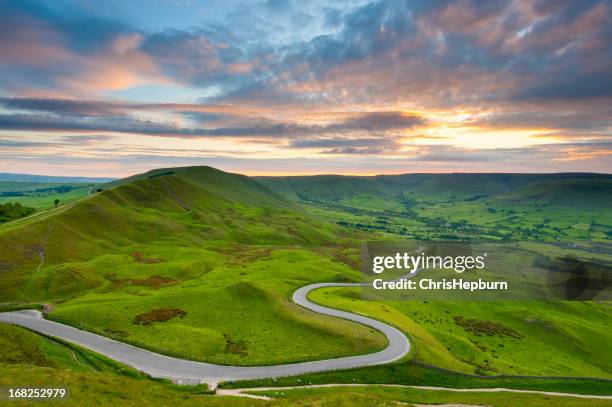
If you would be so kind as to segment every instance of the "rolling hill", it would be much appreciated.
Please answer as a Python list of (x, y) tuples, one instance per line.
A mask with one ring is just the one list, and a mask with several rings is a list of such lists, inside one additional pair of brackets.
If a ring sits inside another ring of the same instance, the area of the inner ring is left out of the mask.
[[(208, 167), (177, 169), (175, 173), (162, 175), (152, 173), (117, 184), (65, 211), (42, 221), (30, 223), (0, 235), (0, 269), (2, 273), (0, 291), (4, 300), (39, 298), (38, 288), (32, 287), (27, 294), (21, 290), (36, 276), (51, 268), (69, 262), (87, 261), (100, 255), (118, 251), (129, 245), (154, 243), (159, 241), (174, 242), (186, 246), (197, 244), (210, 247), (227, 244), (294, 244), (332, 241), (332, 236), (309, 222), (306, 216), (293, 209), (293, 204), (247, 177), (225, 173)], [(80, 280), (85, 287), (95, 286), (95, 277), (87, 273), (74, 271), (67, 278), (78, 288)], [(63, 274), (61, 270), (53, 273), (53, 279)], [(46, 281), (47, 288), (55, 285), (51, 281)], [(66, 294), (74, 291), (68, 288)]]
[(116, 183), (62, 211), (0, 231), (0, 303), (44, 302), (52, 307), (51, 318), (167, 354), (218, 363), (261, 364), (299, 361), (374, 351), (385, 346), (385, 337), (361, 325), (312, 314), (289, 301), (290, 294), (298, 287), (311, 282), (359, 279), (359, 273), (335, 259), (355, 257), (354, 233), (309, 216), (283, 197), (245, 176), (226, 173), (209, 167), (193, 167), (156, 171)]
[(605, 174), (575, 173), (541, 174), (457, 174), (415, 174), (364, 176), (340, 176), (336, 175), (273, 177), (254, 177), (261, 183), (290, 198), (314, 201), (319, 200), (336, 202), (359, 196), (386, 197), (390, 198), (405, 197), (423, 201), (458, 200), (500, 196), (504, 199), (520, 200), (525, 199), (539, 199), (532, 193), (545, 186), (548, 194), (561, 194), (575, 191), (588, 192), (588, 195), (580, 195), (579, 200), (592, 199), (612, 198), (612, 176)]

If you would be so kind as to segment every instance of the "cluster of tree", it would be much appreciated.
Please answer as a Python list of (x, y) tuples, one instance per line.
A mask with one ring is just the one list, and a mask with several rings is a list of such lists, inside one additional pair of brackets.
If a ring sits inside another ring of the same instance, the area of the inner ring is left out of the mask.
[(5, 222), (11, 220), (18, 219), (29, 215), (33, 213), (35, 209), (31, 207), (23, 206), (19, 203), (13, 203), (9, 202), (4, 204), (0, 204), (0, 222)]

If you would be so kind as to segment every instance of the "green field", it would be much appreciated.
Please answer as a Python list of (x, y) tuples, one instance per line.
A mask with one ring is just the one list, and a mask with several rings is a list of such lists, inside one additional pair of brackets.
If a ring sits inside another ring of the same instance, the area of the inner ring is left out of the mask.
[(268, 391), (252, 393), (278, 398), (291, 404), (302, 405), (329, 405), (348, 406), (357, 405), (361, 406), (412, 405), (462, 405), (520, 407), (527, 405), (532, 406), (599, 406), (612, 405), (609, 400), (589, 400), (567, 397), (553, 397), (545, 395), (521, 394), (503, 392), (499, 393), (462, 393), (447, 391), (437, 391), (407, 388), (397, 388), (368, 386), (366, 387), (346, 387)]
[(84, 197), (97, 190), (97, 188), (94, 184), (78, 183), (53, 183), (31, 182), (10, 182), (0, 181), (0, 203), (13, 202), (18, 202), (25, 206), (32, 207), (39, 211), (51, 209), (55, 207), (55, 199), (59, 201), (58, 205), (68, 203)]
[[(499, 406), (539, 405), (598, 406), (611, 404), (601, 400), (579, 399), (571, 397), (556, 397), (532, 394), (500, 393), (464, 393), (370, 386), (366, 387), (339, 387), (323, 389), (288, 389), (255, 393), (272, 397), (273, 401), (265, 401), (234, 397), (211, 396), (204, 386), (177, 386), (166, 381), (149, 379), (145, 376), (78, 347), (50, 340), (18, 327), (0, 324), (0, 345), (4, 351), (0, 355), (0, 387), (9, 386), (54, 387), (67, 387), (70, 395), (68, 401), (46, 401), (52, 405), (97, 405), (101, 406), (114, 405), (131, 406), (177, 404), (183, 405), (240, 406), (268, 405), (289, 406), (298, 404), (304, 406), (343, 405), (349, 406), (355, 404), (376, 406), (401, 403), (457, 403)], [(553, 391), (573, 392), (577, 381), (553, 381), (537, 385), (507, 381), (486, 382), (459, 378), (454, 384), (448, 380), (441, 382), (437, 374), (438, 379), (428, 380), (433, 385), (445, 385), (451, 387), (484, 387), (503, 386), (509, 388), (532, 388)], [(610, 394), (609, 384), (592, 382), (584, 382), (577, 390), (586, 390), (591, 394)], [(374, 381), (391, 379), (381, 375), (379, 371), (373, 371), (370, 376)], [(11, 401), (11, 405), (36, 405), (40, 402)], [(421, 369), (414, 372), (412, 377), (417, 378), (428, 370)]]
[(609, 203), (612, 198), (612, 177), (601, 174), (569, 174), (410, 174), (394, 176), (361, 177), (343, 176), (285, 177), (257, 177), (258, 181), (303, 204), (313, 213), (344, 226), (362, 230), (386, 233), (411, 238), (434, 238), (451, 239), (476, 237), (501, 240), (522, 240), (576, 245), (589, 250), (598, 250), (598, 244), (610, 247), (612, 240), (612, 207)]
[(612, 377), (612, 365), (610, 359), (602, 356), (601, 352), (612, 339), (609, 327), (611, 312), (609, 304), (565, 301), (551, 302), (536, 301), (526, 302), (511, 301), (486, 303), (461, 301), (454, 302), (432, 301), (396, 301), (374, 302), (361, 299), (358, 289), (329, 288), (316, 291), (311, 294), (311, 300), (324, 305), (360, 313), (391, 323), (409, 333), (415, 342), (417, 351), (416, 360), (429, 364), (453, 370), (484, 375), (499, 374), (522, 375), (558, 375), (561, 371), (566, 376)]
[[(355, 278), (355, 272), (340, 264), (306, 250), (287, 249), (273, 251), (268, 256), (242, 264), (212, 267), (201, 271), (202, 275), (181, 283), (176, 283), (177, 274), (169, 270), (180, 270), (179, 264), (148, 265), (156, 275), (163, 276), (169, 286), (165, 288), (145, 287), (148, 281), (129, 264), (115, 268), (114, 282), (124, 281), (126, 276), (142, 280), (142, 287), (129, 282), (122, 290), (108, 288), (106, 292), (90, 293), (57, 306), (51, 314), (52, 319), (74, 325), (163, 353), (191, 359), (224, 364), (246, 365), (287, 363), (376, 351), (386, 346), (386, 338), (377, 332), (363, 326), (311, 313), (289, 301), (290, 294), (299, 287), (312, 282)], [(136, 316), (158, 309), (179, 309), (187, 314), (183, 317), (178, 316), (166, 322), (135, 323)], [(182, 250), (175, 254), (177, 258), (191, 257), (192, 264), (184, 264), (184, 269), (203, 267), (207, 259), (211, 263), (211, 254)], [(121, 264), (116, 256), (103, 259), (108, 264)], [(112, 304), (113, 312), (108, 313), (108, 304)]]
[[(389, 406), (401, 404), (452, 404), (502, 406), (602, 406), (610, 405), (610, 401), (591, 399), (582, 399), (571, 397), (557, 397), (533, 394), (499, 393), (458, 393), (446, 391), (432, 391), (412, 389), (397, 389), (372, 386), (357, 388), (297, 389), (256, 393), (271, 396), (273, 401), (256, 400), (240, 397), (210, 395), (200, 389), (182, 389), (166, 384), (144, 379), (139, 379), (103, 372), (83, 372), (24, 365), (0, 365), (0, 386), (18, 386), (27, 382), (30, 386), (43, 387), (65, 386), (71, 391), (68, 401), (45, 401), (46, 405), (66, 405), (67, 402), (73, 405), (104, 406), (112, 405), (131, 406), (156, 405), (207, 406), (331, 406)], [(28, 402), (11, 401), (10, 405), (37, 405), (41, 402)]]

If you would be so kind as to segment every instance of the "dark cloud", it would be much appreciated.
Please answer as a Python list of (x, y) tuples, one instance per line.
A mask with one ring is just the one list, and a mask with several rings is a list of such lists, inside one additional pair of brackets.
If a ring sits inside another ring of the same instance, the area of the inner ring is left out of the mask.
[(356, 115), (338, 123), (325, 126), (325, 130), (356, 130), (374, 132), (401, 129), (411, 128), (415, 126), (424, 124), (425, 122), (422, 118), (414, 115), (404, 114), (400, 112), (375, 112)]
[(228, 127), (207, 129), (201, 128), (183, 128), (169, 124), (131, 118), (126, 116), (71, 118), (40, 115), (14, 114), (10, 115), (0, 115), (0, 129), (30, 131), (52, 131), (56, 132), (71, 131), (103, 131), (125, 133), (130, 133), (159, 136), (194, 137), (235, 137), (274, 136), (286, 133), (288, 126), (280, 124), (274, 125), (243, 127)]
[(340, 138), (336, 137), (332, 138), (325, 138), (317, 137), (315, 138), (302, 138), (291, 141), (290, 146), (296, 148), (329, 148), (333, 147), (337, 148), (356, 147), (362, 148), (367, 147), (369, 148), (374, 147), (378, 148), (383, 147), (397, 146), (397, 140), (389, 138), (384, 138), (380, 137), (374, 138)]
[[(581, 100), (595, 98), (608, 98), (612, 96), (612, 69), (605, 72), (594, 72), (575, 74), (568, 74), (557, 77), (550, 78), (541, 83), (528, 88), (522, 89), (515, 93), (514, 97), (518, 100), (549, 101), (568, 100)], [(612, 37), (609, 42), (612, 44)]]
[(133, 104), (88, 100), (53, 99), (49, 98), (0, 98), (0, 106), (13, 110), (20, 110), (34, 112), (42, 112), (51, 113), (59, 115), (86, 115), (90, 116), (120, 114), (133, 107)]
[(383, 153), (388, 152), (388, 149), (381, 147), (341, 147), (322, 151), (321, 154), (332, 155), (378, 155)]
[[(388, 131), (413, 127), (422, 123), (421, 119), (415, 116), (392, 112), (355, 114), (345, 120), (319, 125), (307, 125), (289, 122), (282, 122), (261, 118), (248, 118), (247, 123), (216, 127), (208, 127), (186, 128), (167, 123), (156, 122), (149, 120), (140, 120), (128, 115), (80, 115), (84, 110), (78, 110), (79, 114), (72, 116), (66, 116), (66, 110), (60, 110), (62, 115), (28, 114), (0, 114), (0, 129), (9, 130), (34, 131), (101, 131), (125, 133), (133, 133), (158, 136), (193, 137), (235, 137), (239, 138), (262, 137), (276, 138), (281, 137), (291, 138), (306, 135), (313, 135), (331, 133), (379, 132), (383, 133)], [(52, 104), (37, 103), (35, 107), (51, 106), (53, 111), (62, 104)], [(67, 106), (72, 107), (72, 103)]]
[(237, 86), (234, 82), (242, 82), (244, 78), (254, 75), (257, 68), (250, 60), (243, 50), (232, 43), (237, 40), (231, 32), (221, 27), (208, 28), (210, 29), (189, 32), (174, 30), (150, 34), (142, 44), (140, 49), (152, 58), (160, 66), (167, 75), (180, 81), (200, 86), (217, 86), (227, 91)]
[(558, 109), (546, 109), (535, 103), (526, 108), (518, 110), (509, 108), (504, 111), (495, 112), (482, 117), (466, 120), (466, 124), (488, 128), (504, 128), (509, 129), (532, 128), (545, 128), (571, 131), (570, 135), (579, 132), (592, 132), (596, 131), (605, 134), (610, 125), (610, 117), (612, 117), (612, 105), (601, 106), (597, 103), (585, 103), (568, 110), (561, 105)]
[(48, 141), (15, 140), (9, 139), (4, 139), (0, 138), (0, 149), (6, 150), (9, 149), (14, 150), (15, 148), (24, 149), (32, 149), (65, 146), (74, 146), (75, 143), (82, 144), (94, 144), (110, 140), (114, 137), (103, 135), (73, 135), (71, 136), (65, 136), (56, 140)]
[(48, 142), (27, 141), (15, 140), (8, 140), (0, 139), (0, 149), (12, 148), (36, 148), (54, 146), (56, 143)]

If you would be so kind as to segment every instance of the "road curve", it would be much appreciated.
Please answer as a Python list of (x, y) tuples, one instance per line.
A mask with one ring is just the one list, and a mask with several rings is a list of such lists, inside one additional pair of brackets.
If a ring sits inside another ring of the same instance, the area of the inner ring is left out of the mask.
[(406, 335), (394, 327), (367, 317), (318, 305), (308, 300), (307, 296), (310, 291), (324, 287), (355, 287), (365, 285), (361, 283), (318, 283), (302, 287), (294, 292), (292, 299), (295, 303), (316, 313), (350, 320), (373, 328), (384, 334), (388, 340), (388, 346), (379, 352), (363, 355), (299, 363), (268, 366), (254, 366), (250, 367), (218, 365), (165, 356), (67, 325), (45, 319), (39, 311), (28, 310), (0, 313), (0, 321), (22, 326), (31, 330), (64, 340), (86, 348), (143, 372), (153, 377), (167, 378), (179, 383), (207, 383), (215, 388), (218, 382), (251, 379), (268, 378), (303, 374), (307, 373), (369, 366), (388, 363), (399, 359), (408, 354), (410, 350), (410, 344)]

